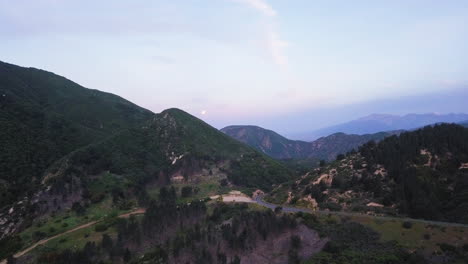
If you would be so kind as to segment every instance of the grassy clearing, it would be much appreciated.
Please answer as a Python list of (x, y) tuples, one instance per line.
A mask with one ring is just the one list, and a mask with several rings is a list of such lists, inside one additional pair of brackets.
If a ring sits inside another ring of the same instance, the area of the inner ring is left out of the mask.
[(450, 227), (436, 226), (423, 223), (413, 222), (410, 228), (403, 227), (404, 220), (384, 220), (363, 216), (353, 216), (352, 220), (370, 227), (377, 232), (381, 234), (381, 241), (396, 241), (399, 245), (412, 250), (419, 250), (427, 254), (431, 254), (435, 252), (439, 252), (440, 248), (439, 244), (445, 243), (455, 246), (460, 246), (468, 244), (468, 228), (458, 227)]
[(24, 249), (38, 240), (56, 235), (84, 224), (102, 219), (109, 215), (123, 213), (126, 211), (119, 210), (112, 207), (112, 202), (110, 199), (106, 199), (98, 204), (90, 205), (86, 210), (86, 214), (81, 216), (70, 210), (56, 215), (51, 216), (34, 224), (19, 234), (24, 244)]
[(87, 242), (96, 242), (96, 244), (99, 244), (102, 238), (102, 235), (107, 233), (115, 237), (115, 230), (112, 228), (110, 228), (104, 232), (96, 232), (93, 225), (62, 236), (57, 238), (50, 241), (46, 244), (35, 249), (40, 252), (54, 251), (52, 252), (61, 251), (67, 249), (82, 249)]

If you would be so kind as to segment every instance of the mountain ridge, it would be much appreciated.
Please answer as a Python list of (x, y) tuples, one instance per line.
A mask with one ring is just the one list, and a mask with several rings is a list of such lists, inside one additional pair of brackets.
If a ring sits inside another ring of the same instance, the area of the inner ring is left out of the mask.
[(350, 151), (371, 140), (380, 140), (391, 135), (397, 134), (401, 131), (380, 132), (374, 134), (358, 135), (350, 135), (343, 133), (337, 133), (309, 142), (298, 140), (291, 140), (273, 131), (256, 126), (249, 125), (245, 126), (239, 125), (233, 125), (221, 129), (222, 132), (244, 143), (245, 143), (270, 156), (277, 159), (316, 159), (333, 160), (338, 154)]
[(424, 113), (422, 114), (410, 113), (403, 115), (381, 114), (374, 113), (357, 119), (331, 126), (315, 130), (308, 133), (303, 133), (302, 140), (313, 140), (319, 137), (328, 135), (339, 132), (350, 134), (356, 134), (360, 135), (364, 134), (375, 133), (382, 131), (407, 130), (417, 129), (427, 125), (438, 123), (457, 123), (468, 119), (468, 114), (462, 113), (450, 113), (446, 114), (432, 113)]
[[(215, 182), (251, 188), (271, 189), (274, 184), (289, 180), (292, 174), (285, 166), (252, 148), (233, 139), (201, 120), (177, 108), (171, 108), (156, 114), (115, 95), (85, 88), (61, 76), (45, 71), (0, 62), (0, 144), (3, 148), (0, 154), (0, 239), (25, 228), (35, 218), (69, 209), (75, 204), (92, 204), (101, 202), (105, 198), (120, 192), (118, 200), (137, 199), (142, 202), (149, 199), (146, 190), (148, 184), (159, 187), (176, 182), (197, 182), (208, 178)], [(95, 189), (104, 179), (113, 182), (114, 187), (108, 184)]]

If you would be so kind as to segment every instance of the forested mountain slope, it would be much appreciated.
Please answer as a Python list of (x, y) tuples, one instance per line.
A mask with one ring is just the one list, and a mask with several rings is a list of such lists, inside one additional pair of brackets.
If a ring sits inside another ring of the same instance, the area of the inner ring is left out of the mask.
[(0, 63), (0, 144), (2, 148), (0, 155), (0, 230), (3, 236), (21, 229), (29, 224), (23, 220), (70, 208), (76, 202), (97, 202), (110, 195), (111, 190), (93, 187), (105, 176), (120, 186), (113, 192), (126, 200), (145, 195), (141, 189), (148, 183), (160, 186), (176, 181), (182, 182), (205, 176), (212, 176), (219, 180), (226, 179), (226, 183), (269, 190), (272, 185), (289, 179), (292, 173), (275, 161), (251, 148), (229, 137), (202, 121), (178, 109), (171, 109), (155, 114), (114, 95), (84, 88), (64, 78), (45, 71)]
[(0, 207), (8, 204), (11, 200), (29, 190), (39, 181), (46, 168), (63, 156), (78, 148), (103, 139), (120, 130), (138, 126), (153, 116), (154, 114), (127, 101), (115, 95), (84, 88), (65, 78), (45, 71), (32, 68), (25, 68), (0, 62), (0, 145), (2, 149), (0, 153), (0, 184), (1, 192)]
[(468, 223), (468, 129), (458, 125), (450, 124), (442, 124), (423, 128), (415, 131), (403, 133), (399, 136), (391, 136), (376, 144), (372, 141), (360, 147), (358, 152), (352, 152), (327, 165), (309, 172), (296, 182), (283, 185), (272, 192), (269, 199), (325, 209), (353, 211), (373, 211), (379, 214), (400, 214), (418, 218)]
[[(275, 161), (236, 141), (223, 134), (200, 120), (178, 109), (168, 109), (157, 115), (143, 127), (123, 131), (102, 141), (80, 149), (66, 156), (55, 164), (48, 172), (51, 181), (56, 181), (62, 177), (91, 176), (107, 171), (130, 178), (135, 183), (142, 183), (151, 180), (157, 180), (164, 184), (170, 183), (172, 177), (181, 176), (187, 179), (193, 175), (203, 173), (205, 169), (217, 169), (224, 173), (232, 183), (245, 186), (269, 189), (272, 184), (281, 182), (289, 179), (290, 174), (284, 167)], [(58, 189), (63, 190), (63, 186), (59, 185)]]

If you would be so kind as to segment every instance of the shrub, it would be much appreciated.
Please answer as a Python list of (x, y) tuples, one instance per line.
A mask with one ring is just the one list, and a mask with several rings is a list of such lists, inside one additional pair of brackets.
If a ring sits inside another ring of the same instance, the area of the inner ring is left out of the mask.
[(95, 229), (96, 232), (102, 232), (106, 231), (108, 227), (106, 227), (108, 226), (102, 223), (98, 223), (100, 224), (96, 224)]
[(86, 209), (81, 205), (82, 204), (78, 202), (74, 202), (72, 206), (72, 210), (78, 215), (83, 215), (86, 211)]
[(406, 221), (405, 220), (402, 224), (402, 227), (406, 229), (411, 229), (412, 227), (412, 222)]
[(0, 240), (0, 259), (4, 259), (20, 250), (23, 245), (23, 241), (22, 243), (20, 236), (11, 236)]
[(344, 159), (345, 157), (345, 155), (343, 154), (338, 154), (336, 158), (336, 160), (338, 160), (339, 161)]
[(186, 198), (191, 196), (193, 191), (192, 187), (190, 186), (184, 186), (181, 190), (181, 197)]
[(228, 183), (227, 179), (221, 179), (220, 182), (220, 186), (224, 186), (223, 187), (228, 185)]
[(468, 253), (468, 244), (464, 244), (462, 248), (463, 248), (464, 251)]
[(342, 208), (343, 207), (339, 204), (332, 202), (326, 202), (324, 203), (323, 203), (319, 205), (321, 209), (329, 209), (331, 211), (340, 211)]
[(294, 235), (292, 236), (291, 237), (291, 247), (295, 249), (299, 249), (301, 246), (301, 238), (299, 236), (295, 235)]
[(456, 251), (456, 247), (452, 245), (444, 243), (440, 243), (442, 244), (439, 244), (440, 249), (444, 252), (454, 252)]
[(339, 247), (336, 243), (332, 241), (328, 241), (325, 245), (323, 251), (325, 252), (332, 253), (336, 253), (340, 252), (340, 248)]
[(46, 233), (45, 233), (41, 231), (35, 231), (33, 234), (33, 240), (38, 240), (42, 239), (46, 237)]

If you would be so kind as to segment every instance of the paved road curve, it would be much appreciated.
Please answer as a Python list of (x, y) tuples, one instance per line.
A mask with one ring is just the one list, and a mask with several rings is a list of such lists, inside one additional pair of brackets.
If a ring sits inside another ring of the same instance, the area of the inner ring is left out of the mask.
[(344, 216), (358, 216), (371, 217), (375, 219), (386, 220), (394, 220), (403, 221), (416, 222), (434, 225), (444, 226), (451, 227), (461, 227), (468, 228), (468, 224), (453, 223), (447, 222), (433, 221), (420, 219), (406, 218), (397, 217), (379, 216), (373, 216), (365, 214), (347, 212), (333, 211), (313, 210), (305, 208), (290, 207), (286, 206), (278, 205), (270, 203), (264, 201), (262, 195), (258, 195), (254, 200), (254, 202), (262, 206), (269, 208), (273, 210), (277, 207), (281, 207), (283, 212), (292, 213), (302, 212), (307, 213), (330, 214)]

